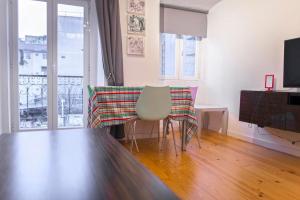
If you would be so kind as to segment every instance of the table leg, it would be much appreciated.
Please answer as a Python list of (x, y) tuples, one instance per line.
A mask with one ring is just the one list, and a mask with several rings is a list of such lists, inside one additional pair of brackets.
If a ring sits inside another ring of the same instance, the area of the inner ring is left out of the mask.
[(222, 125), (222, 133), (226, 135), (227, 135), (228, 129), (228, 110), (224, 111), (223, 112), (223, 117), (222, 122), (223, 120)]
[(198, 124), (198, 134), (201, 135), (202, 134), (203, 124), (203, 115), (202, 111), (197, 109), (196, 111), (196, 115)]

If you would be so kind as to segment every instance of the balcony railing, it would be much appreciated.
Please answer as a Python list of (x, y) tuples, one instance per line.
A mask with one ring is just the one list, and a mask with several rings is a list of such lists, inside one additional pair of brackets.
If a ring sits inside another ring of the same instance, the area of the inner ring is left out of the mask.
[[(48, 99), (48, 92), (47, 75), (19, 75), (19, 93), (20, 97), (19, 101), (20, 117), (20, 128), (46, 128), (48, 123), (47, 117)], [(57, 100), (58, 122), (59, 127), (78, 127), (83, 126), (83, 76), (58, 76), (57, 83)]]

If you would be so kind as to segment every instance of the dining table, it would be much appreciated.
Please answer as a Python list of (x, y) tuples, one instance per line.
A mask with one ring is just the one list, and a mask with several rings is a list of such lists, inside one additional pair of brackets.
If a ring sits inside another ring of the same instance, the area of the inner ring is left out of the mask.
[(105, 128), (97, 128), (93, 129), (84, 129), (25, 132), (10, 134), (4, 134), (0, 135), (0, 199), (11, 200), (102, 200), (130, 200), (134, 199), (153, 200), (157, 200), (164, 199), (169, 200), (178, 199), (177, 195), (170, 190), (159, 178), (154, 175), (133, 157), (133, 155), (108, 133)]
[[(94, 87), (90, 89), (90, 94), (88, 110), (88, 128), (109, 127), (127, 123), (138, 117), (136, 111), (136, 103), (140, 95), (143, 91), (143, 87), (114, 86), (103, 86), (99, 87)], [(181, 135), (181, 148), (184, 152), (188, 144), (194, 134), (197, 134), (198, 123), (195, 111), (190, 87), (170, 87), (170, 92), (172, 103), (171, 111), (168, 118), (175, 121), (181, 122), (182, 126)]]

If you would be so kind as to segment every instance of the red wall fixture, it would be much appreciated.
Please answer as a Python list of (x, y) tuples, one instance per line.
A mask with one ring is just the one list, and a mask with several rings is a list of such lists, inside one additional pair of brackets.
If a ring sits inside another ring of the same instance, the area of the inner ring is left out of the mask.
[(268, 91), (273, 91), (275, 82), (275, 78), (274, 74), (268, 74), (266, 75), (265, 76), (265, 87), (267, 90)]

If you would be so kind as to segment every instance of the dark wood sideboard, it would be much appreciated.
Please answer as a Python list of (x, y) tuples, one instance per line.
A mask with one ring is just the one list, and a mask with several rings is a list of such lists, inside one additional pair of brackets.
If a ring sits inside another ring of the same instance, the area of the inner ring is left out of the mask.
[(278, 129), (291, 131), (300, 133), (300, 93), (284, 92), (277, 92), (255, 91), (241, 91), (240, 100), (240, 110), (239, 119), (240, 121), (258, 125), (260, 127), (269, 127)]

